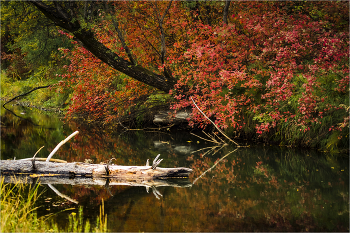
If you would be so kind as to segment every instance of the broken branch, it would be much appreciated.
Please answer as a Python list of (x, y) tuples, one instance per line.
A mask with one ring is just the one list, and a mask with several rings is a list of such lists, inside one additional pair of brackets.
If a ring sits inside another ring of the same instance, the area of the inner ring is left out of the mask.
[(234, 143), (236, 146), (240, 147), (239, 144), (234, 141), (225, 134), (212, 120), (210, 120), (208, 116), (203, 112), (202, 111), (197, 105), (193, 99), (192, 96), (190, 98), (194, 104), (197, 109), (199, 110), (202, 115), (206, 117), (206, 119), (208, 119), (215, 127), (218, 131), (230, 141)]
[(78, 131), (76, 131), (73, 133), (64, 140), (59, 143), (49, 155), (46, 160), (46, 162), (49, 162), (51, 158), (63, 144), (64, 144), (77, 134), (80, 132)]

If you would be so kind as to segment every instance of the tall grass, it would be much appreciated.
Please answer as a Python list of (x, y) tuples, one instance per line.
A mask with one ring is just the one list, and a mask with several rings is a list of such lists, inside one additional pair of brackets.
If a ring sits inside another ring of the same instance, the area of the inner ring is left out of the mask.
[(1, 219), (0, 232), (107, 232), (107, 215), (104, 214), (104, 203), (100, 208), (100, 215), (96, 221), (96, 227), (92, 228), (88, 220), (84, 224), (83, 217), (83, 209), (81, 206), (78, 211), (78, 215), (74, 212), (68, 214), (69, 224), (66, 229), (59, 229), (58, 225), (54, 221), (52, 217), (55, 214), (51, 214), (37, 218), (36, 208), (36, 202), (41, 193), (38, 193), (39, 184), (34, 186), (30, 185), (26, 187), (23, 183), (17, 182), (13, 184), (4, 184), (4, 178), (1, 178), (0, 183), (1, 207)]
[(34, 204), (39, 196), (38, 191), (38, 185), (32, 187), (31, 184), (27, 193), (23, 184), (17, 183), (13, 185), (4, 183), (4, 178), (2, 178), (0, 186), (1, 204), (1, 232), (44, 232), (46, 230), (41, 222), (37, 217), (35, 212), (36, 208)]

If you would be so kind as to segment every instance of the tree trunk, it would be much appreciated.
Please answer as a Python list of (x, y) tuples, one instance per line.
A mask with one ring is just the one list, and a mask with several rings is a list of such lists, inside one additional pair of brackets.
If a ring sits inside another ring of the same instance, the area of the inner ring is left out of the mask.
[(58, 3), (53, 6), (46, 4), (41, 1), (30, 1), (35, 6), (48, 18), (53, 21), (56, 25), (65, 29), (72, 33), (77, 41), (78, 39), (87, 50), (88, 50), (99, 59), (113, 68), (141, 82), (154, 87), (165, 92), (169, 92), (177, 82), (173, 77), (167, 77), (163, 75), (159, 75), (139, 65), (134, 65), (130, 62), (120, 57), (119, 56), (97, 40), (93, 32), (87, 28), (82, 28), (77, 19), (79, 17), (72, 15), (75, 11), (74, 7), (65, 9)]
[(227, 25), (228, 23), (228, 13), (230, 2), (230, 0), (225, 0), (225, 6), (223, 12), (223, 21), (224, 25)]

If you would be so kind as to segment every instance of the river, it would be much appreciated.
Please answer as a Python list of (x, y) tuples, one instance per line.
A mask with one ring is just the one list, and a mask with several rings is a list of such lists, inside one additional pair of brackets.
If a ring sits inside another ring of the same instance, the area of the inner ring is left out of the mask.
[(70, 213), (77, 212), (82, 207), (84, 219), (94, 222), (99, 215), (100, 204), (104, 202), (104, 212), (107, 216), (108, 231), (116, 232), (161, 231), (165, 232), (238, 231), (349, 231), (349, 159), (347, 155), (333, 155), (313, 150), (273, 146), (246, 142), (239, 142), (250, 147), (237, 148), (233, 145), (222, 147), (199, 138), (187, 131), (182, 131), (175, 128), (159, 130), (155, 129), (124, 131), (104, 130), (90, 127), (73, 121), (67, 121), (52, 113), (48, 114), (39, 110), (7, 104), (10, 111), (1, 108), (1, 159), (18, 159), (32, 157), (40, 147), (45, 146), (36, 157), (46, 157), (58, 143), (77, 129), (80, 133), (58, 150), (54, 157), (70, 162), (77, 161), (82, 162), (89, 158), (95, 164), (114, 158), (118, 165), (144, 165), (147, 159), (153, 160), (160, 153), (162, 160), (160, 167), (188, 167), (194, 171), (188, 179), (172, 181), (176, 184), (186, 183), (186, 185), (167, 186), (148, 189), (135, 186), (98, 186), (57, 184), (53, 185), (56, 190), (74, 200), (73, 202), (56, 194), (54, 190), (44, 183), (40, 185), (41, 195), (37, 203), (39, 216), (54, 213), (53, 218), (60, 228), (66, 229)]

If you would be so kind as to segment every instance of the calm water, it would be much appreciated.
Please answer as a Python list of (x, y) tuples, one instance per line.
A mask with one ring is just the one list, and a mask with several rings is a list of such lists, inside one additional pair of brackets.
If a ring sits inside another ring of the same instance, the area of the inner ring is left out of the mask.
[(337, 157), (312, 150), (304, 150), (251, 144), (249, 148), (236, 148), (232, 146), (211, 148), (216, 145), (198, 138), (185, 131), (165, 130), (161, 131), (157, 130), (118, 132), (97, 130), (81, 125), (76, 122), (64, 122), (56, 116), (50, 116), (33, 109), (9, 106), (16, 116), (2, 108), (1, 115), (1, 159), (16, 159), (32, 157), (41, 146), (45, 146), (36, 157), (46, 157), (59, 142), (76, 130), (80, 131), (79, 135), (58, 150), (53, 158), (64, 159), (70, 162), (90, 159), (96, 164), (115, 157), (119, 165), (144, 165), (147, 159), (153, 160), (157, 154), (161, 154), (162, 162), (160, 167), (188, 167), (194, 170), (189, 179), (172, 179), (166, 185), (148, 190), (144, 187), (122, 186), (101, 186), (53, 184), (54, 189), (74, 200), (76, 203), (60, 196), (46, 184), (41, 184), (39, 189), (43, 192), (38, 203), (38, 215), (56, 213), (53, 218), (63, 229), (68, 223), (68, 215), (83, 207), (84, 218), (94, 222), (99, 215), (100, 204), (104, 202), (108, 231), (147, 231), (349, 231), (349, 160), (347, 155)]

